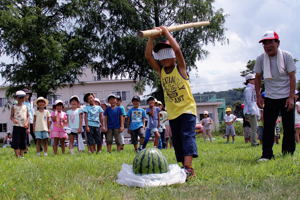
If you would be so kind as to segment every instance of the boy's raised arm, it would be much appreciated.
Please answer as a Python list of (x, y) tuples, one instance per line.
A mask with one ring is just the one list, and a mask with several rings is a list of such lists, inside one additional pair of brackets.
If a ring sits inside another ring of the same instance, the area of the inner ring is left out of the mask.
[(161, 69), (159, 65), (155, 59), (153, 57), (152, 52), (154, 47), (153, 42), (154, 44), (154, 38), (150, 37), (147, 42), (147, 43), (145, 51), (145, 58), (146, 58), (148, 62), (154, 70), (158, 72), (159, 75), (161, 71)]
[(179, 45), (175, 39), (171, 34), (167, 28), (163, 26), (161, 26), (160, 29), (162, 30), (162, 34), (166, 37), (175, 53), (177, 62), (178, 64), (179, 69), (182, 75), (186, 77), (184, 78), (188, 78), (188, 77), (186, 69), (186, 63)]

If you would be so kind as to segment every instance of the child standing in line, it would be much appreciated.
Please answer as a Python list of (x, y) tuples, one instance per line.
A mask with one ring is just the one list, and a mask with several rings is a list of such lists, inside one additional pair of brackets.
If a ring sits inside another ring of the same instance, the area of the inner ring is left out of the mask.
[(166, 27), (157, 27), (162, 33), (166, 37), (167, 41), (159, 42), (153, 49), (154, 37), (149, 38), (146, 48), (145, 55), (149, 63), (152, 67), (160, 76), (163, 89), (165, 102), (169, 118), (170, 125), (172, 130), (172, 137), (176, 158), (178, 162), (182, 162), (183, 165), (188, 178), (195, 176), (195, 173), (192, 167), (192, 160), (198, 156), (195, 134), (196, 116), (196, 104), (190, 88), (189, 78), (185, 61), (179, 45), (170, 33)]
[[(93, 93), (88, 93), (84, 95), (84, 101), (89, 104), (85, 106), (84, 111), (85, 115), (84, 119), (85, 119), (86, 128), (87, 142), (90, 154), (95, 152), (98, 153), (101, 151), (102, 145), (102, 140), (100, 127), (103, 125), (103, 130), (104, 128), (105, 130), (105, 124), (104, 126), (103, 123), (103, 111), (101, 107), (95, 104), (95, 97)], [(97, 144), (97, 148), (96, 150), (96, 146)]]
[(159, 147), (157, 148), (162, 149), (166, 149), (167, 144), (166, 143), (166, 123), (168, 120), (167, 112), (165, 111), (164, 106), (161, 101), (157, 101), (157, 105), (160, 110), (159, 114), (160, 122), (159, 132), (160, 136), (159, 143)]
[[(128, 128), (131, 135), (131, 141), (133, 145), (136, 152), (137, 152), (142, 149), (142, 146), (144, 142), (144, 138), (145, 122), (146, 114), (145, 110), (139, 107), (140, 105), (140, 97), (138, 96), (134, 96), (132, 99), (133, 108), (130, 109), (127, 114), (128, 118), (128, 124), (129, 122)], [(138, 136), (140, 139), (140, 146), (138, 150), (138, 147)]]
[(246, 87), (244, 91), (244, 104), (243, 113), (245, 117), (245, 120), (249, 122), (250, 123), (251, 133), (250, 131), (251, 146), (255, 146), (259, 145), (256, 140), (257, 138), (257, 118), (258, 120), (260, 114), (259, 109), (256, 102), (255, 80), (255, 75), (253, 74), (248, 74), (245, 78), (246, 82), (245, 83)]
[(67, 116), (65, 112), (63, 112), (64, 105), (62, 100), (56, 100), (55, 103), (55, 108), (53, 112), (51, 114), (52, 126), (52, 130), (50, 134), (50, 137), (54, 139), (53, 146), (54, 155), (55, 154), (57, 154), (58, 148), (59, 143), (60, 143), (63, 155), (65, 152), (65, 141), (68, 137), (68, 136), (64, 128), (67, 124)]
[(202, 126), (203, 124), (204, 134), (204, 142), (206, 141), (206, 137), (208, 136), (211, 143), (212, 141), (212, 133), (211, 135), (212, 125), (213, 121), (212, 120), (209, 116), (209, 115), (208, 111), (204, 111), (204, 117), (201, 121)]
[(71, 107), (71, 109), (67, 111), (68, 121), (68, 127), (71, 128), (71, 131), (69, 135), (69, 145), (70, 153), (73, 154), (74, 154), (74, 143), (75, 137), (81, 134), (82, 130), (83, 113), (81, 109), (80, 108), (80, 102), (79, 97), (75, 95), (75, 96), (70, 97), (70, 100), (69, 100)]
[(145, 139), (143, 145), (143, 149), (146, 148), (148, 142), (151, 136), (154, 135), (154, 147), (158, 147), (160, 134), (159, 133), (158, 129), (160, 126), (160, 118), (159, 114), (160, 110), (159, 108), (155, 106), (156, 99), (154, 97), (150, 96), (147, 100), (147, 102), (149, 106), (146, 110), (147, 118), (147, 123), (146, 134)]
[(15, 95), (17, 100), (17, 104), (12, 106), (11, 110), (11, 114), (10, 118), (13, 123), (13, 127), (12, 140), (11, 146), (14, 150), (16, 158), (23, 158), (24, 156), (24, 152), (26, 149), (27, 145), (26, 134), (29, 134), (29, 115), (27, 107), (23, 104), (25, 99), (26, 93), (23, 91), (17, 91)]
[[(103, 130), (103, 128), (101, 132), (101, 137), (102, 137), (105, 143), (107, 149), (106, 141), (107, 139), (107, 130)], [(104, 113), (105, 111), (109, 105), (104, 101), (106, 100), (101, 100), (101, 107), (103, 110)], [(108, 153), (108, 148), (107, 151)], [(104, 139), (105, 137), (105, 141)]]
[[(105, 135), (103, 129), (100, 128), (101, 141), (101, 145), (99, 145), (99, 152), (102, 152), (102, 148), (103, 144), (104, 136)], [(95, 99), (95, 105), (100, 106), (102, 109), (104, 114), (104, 110), (105, 111), (101, 105), (101, 102), (99, 98), (95, 98), (94, 101)], [(103, 119), (104, 120), (104, 117), (103, 115)], [(103, 123), (105, 122), (103, 121)]]
[(121, 150), (122, 139), (121, 138), (121, 134), (124, 130), (124, 119), (123, 114), (121, 108), (116, 105), (116, 97), (113, 93), (108, 96), (108, 103), (111, 105), (105, 110), (104, 114), (105, 116), (105, 127), (107, 127), (107, 140), (106, 140), (108, 152), (111, 153), (113, 141), (113, 137), (115, 140), (115, 142), (117, 146), (117, 151)]
[(48, 140), (49, 136), (50, 124), (50, 118), (51, 116), (49, 111), (44, 108), (46, 108), (48, 104), (48, 100), (42, 97), (39, 97), (35, 102), (37, 109), (34, 113), (33, 126), (33, 130), (37, 141), (36, 142), (36, 147), (37, 155), (40, 156), (41, 147), (43, 144), (44, 156), (47, 156)]
[(233, 123), (236, 121), (237, 117), (235, 115), (231, 114), (231, 108), (227, 108), (225, 111), (226, 113), (224, 117), (224, 119), (226, 126), (226, 131), (225, 135), (227, 139), (227, 142), (225, 143), (229, 143), (229, 138), (231, 135), (232, 139), (232, 143), (234, 143), (234, 138), (236, 134), (235, 133), (235, 129)]
[[(33, 106), (33, 102), (31, 101), (32, 95), (32, 91), (26, 88), (22, 90), (26, 93), (24, 104), (25, 105), (26, 105), (28, 110), (29, 116), (29, 121), (30, 135), (32, 136), (32, 140), (33, 139), (35, 144), (36, 144), (36, 140), (35, 135), (33, 131), (33, 123), (34, 113), (35, 111)], [(27, 134), (27, 145), (30, 146), (29, 138), (29, 134)]]
[(81, 116), (83, 116), (82, 125), (82, 129), (81, 134), (78, 134), (78, 150), (79, 152), (83, 152), (85, 149), (84, 143), (84, 139), (86, 139), (86, 128), (84, 116), (84, 111), (85, 105), (81, 104), (80, 103), (79, 107), (82, 111), (83, 115)]
[[(116, 101), (117, 99), (116, 104), (119, 108), (120, 106), (121, 112), (122, 110), (122, 115), (124, 123), (125, 123), (127, 117), (125, 109), (123, 105), (122, 104), (122, 98), (119, 96), (117, 96)], [(124, 131), (120, 133), (121, 139), (121, 151), (122, 149), (123, 151), (125, 142), (124, 137), (125, 133)]]

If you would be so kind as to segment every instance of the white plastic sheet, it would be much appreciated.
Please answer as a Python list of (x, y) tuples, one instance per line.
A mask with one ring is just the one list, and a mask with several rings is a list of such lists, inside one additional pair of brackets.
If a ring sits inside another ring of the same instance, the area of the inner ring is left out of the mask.
[(169, 166), (169, 170), (167, 173), (142, 175), (134, 174), (132, 167), (132, 165), (124, 164), (123, 164), (121, 170), (118, 175), (117, 183), (124, 185), (130, 186), (141, 187), (150, 187), (163, 186), (182, 183), (185, 183), (186, 179), (186, 174), (184, 170), (179, 167), (179, 165), (175, 164), (170, 164)]

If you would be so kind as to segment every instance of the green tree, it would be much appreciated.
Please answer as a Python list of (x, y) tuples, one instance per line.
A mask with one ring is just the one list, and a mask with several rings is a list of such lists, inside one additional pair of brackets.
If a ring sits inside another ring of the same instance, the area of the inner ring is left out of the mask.
[(107, 27), (104, 42), (101, 46), (103, 47), (101, 53), (101, 61), (93, 65), (95, 70), (102, 70), (103, 66), (109, 66), (112, 73), (136, 79), (140, 79), (159, 88), (157, 92), (157, 97), (161, 99), (161, 89), (159, 81), (144, 58), (144, 50), (147, 39), (137, 38), (137, 32), (141, 30), (150, 29), (161, 25), (168, 26), (172, 25), (198, 21), (204, 21), (208, 20), (212, 23), (210, 26), (192, 29), (186, 29), (178, 32), (174, 32), (174, 36), (181, 46), (182, 51), (185, 57), (187, 64), (189, 70), (196, 66), (197, 60), (205, 57), (208, 53), (205, 47), (208, 43), (214, 43), (217, 41), (224, 41), (224, 27), (225, 17), (222, 9), (216, 10), (213, 7), (213, 0), (192, 0), (188, 1), (162, 0), (112, 0), (105, 2), (104, 7), (105, 13), (107, 17)]
[(50, 0), (1, 0), (0, 5), (0, 50), (13, 58), (13, 63), (0, 65), (2, 75), (10, 85), (10, 91), (25, 87), (29, 87), (40, 95), (44, 96), (67, 84), (73, 84), (82, 72), (82, 66), (89, 64), (92, 68), (103, 76), (108, 75), (114, 75), (131, 78), (143, 82), (137, 85), (137, 89), (141, 89), (146, 82), (159, 87), (159, 80), (149, 67), (144, 58), (145, 39), (135, 37), (138, 31), (162, 25), (166, 26), (191, 22), (209, 20), (211, 26), (194, 29), (187, 29), (173, 34), (180, 43), (189, 68), (195, 67), (196, 60), (205, 57), (208, 53), (205, 49), (206, 44), (224, 40), (224, 26), (225, 18), (222, 9), (217, 10), (213, 9), (213, 0), (200, 1), (196, 0), (189, 1), (159, 0), (150, 1), (146, 0), (68, 0), (64, 1)]
[[(97, 32), (103, 25), (101, 17), (98, 13), (102, 6), (96, 1), (65, 1), (59, 2), (55, 0), (2, 0), (0, 3), (0, 50), (5, 53), (13, 59), (13, 63), (1, 63), (0, 68), (1, 74), (9, 85), (8, 94), (18, 89), (26, 87), (30, 88), (40, 96), (46, 96), (65, 84), (74, 83), (82, 72), (82, 67), (93, 61), (92, 58), (98, 55), (97, 49), (100, 39)], [(97, 23), (97, 30), (90, 25)], [(96, 12), (98, 17), (94, 18)]]
[(249, 74), (254, 73), (254, 68), (256, 60), (250, 60), (247, 62), (246, 69), (247, 70), (245, 70), (241, 72), (240, 72), (242, 77), (244, 77)]

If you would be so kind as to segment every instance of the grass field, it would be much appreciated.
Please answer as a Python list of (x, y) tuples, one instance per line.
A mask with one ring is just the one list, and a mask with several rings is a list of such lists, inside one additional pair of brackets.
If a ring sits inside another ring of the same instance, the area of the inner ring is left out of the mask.
[[(157, 199), (161, 200), (172, 199), (268, 199), (300, 199), (300, 154), (298, 149), (293, 157), (289, 156), (282, 157), (280, 153), (281, 145), (274, 145), (276, 159), (265, 163), (257, 163), (256, 159), (261, 155), (261, 147), (252, 147), (248, 144), (243, 144), (243, 137), (238, 137), (235, 144), (224, 144), (224, 138), (218, 137), (213, 143), (205, 142), (197, 137), (198, 143), (199, 158), (194, 160), (194, 167), (198, 176), (184, 184), (165, 187), (151, 188), (131, 188), (119, 185), (115, 182), (117, 175), (121, 168), (122, 162), (131, 164), (135, 155), (132, 145), (126, 145), (124, 151), (119, 153), (115, 152), (109, 154), (105, 152), (91, 155), (85, 153), (73, 155), (69, 154), (54, 156), (51, 148), (48, 157), (37, 157), (33, 146), (24, 159), (18, 159), (13, 156), (13, 152), (11, 148), (0, 149), (0, 199), (140, 199)], [(175, 163), (174, 150), (162, 150), (169, 163)]]

